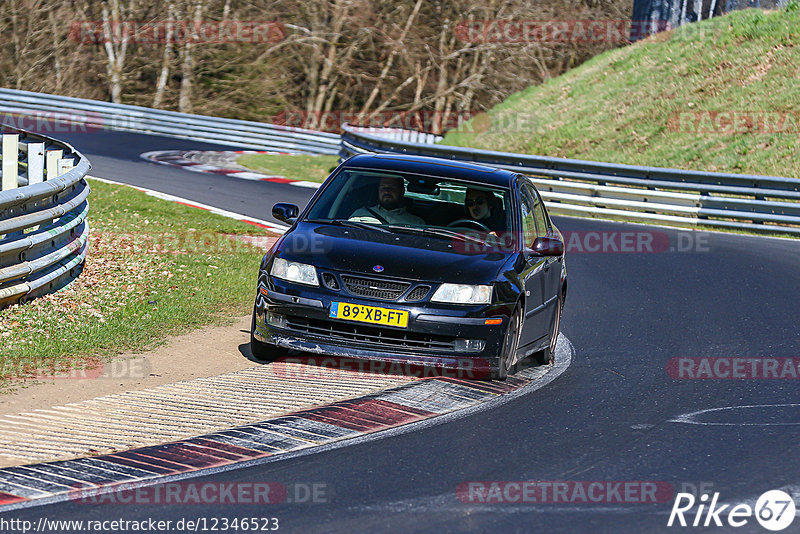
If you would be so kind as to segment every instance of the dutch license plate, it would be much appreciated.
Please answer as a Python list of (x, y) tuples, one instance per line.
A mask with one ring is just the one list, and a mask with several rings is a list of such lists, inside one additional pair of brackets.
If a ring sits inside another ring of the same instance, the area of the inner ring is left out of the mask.
[(408, 321), (408, 312), (404, 311), (339, 302), (332, 302), (330, 310), (329, 317), (334, 318), (376, 324), (406, 328)]

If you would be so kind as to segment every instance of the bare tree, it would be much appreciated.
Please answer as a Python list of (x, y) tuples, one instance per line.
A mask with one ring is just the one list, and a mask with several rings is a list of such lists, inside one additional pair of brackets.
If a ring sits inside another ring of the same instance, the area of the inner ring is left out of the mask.
[(122, 6), (120, 0), (109, 0), (103, 4), (102, 10), (103, 44), (107, 59), (107, 72), (111, 98), (113, 103), (121, 103), (122, 84), (125, 62), (129, 43), (131, 38), (130, 29), (131, 16), (134, 9), (134, 0), (129, 0), (127, 6)]
[(363, 106), (359, 115), (359, 119), (368, 112), (374, 101), (377, 97), (387, 76), (389, 71), (393, 66), (395, 59), (404, 43), (411, 27), (413, 25), (422, 5), (422, 0), (417, 1), (407, 19), (404, 27), (400, 36), (393, 44), (390, 53), (387, 58), (379, 76), (369, 96)]
[[(169, 76), (172, 57), (172, 52), (173, 44), (177, 36), (173, 25), (169, 25), (165, 30), (165, 42), (161, 65), (161, 69), (157, 83), (152, 106), (155, 108), (160, 108), (163, 100)], [(175, 7), (173, 2), (169, 2), (167, 12), (170, 22), (176, 20)]]
[(202, 20), (204, 5), (204, 0), (197, 0), (194, 6), (193, 23), (189, 25), (189, 30), (184, 42), (183, 51), (183, 60), (181, 68), (181, 79), (180, 92), (178, 106), (179, 111), (188, 113), (193, 111), (192, 98), (195, 65), (194, 56), (194, 49), (195, 43), (199, 38), (197, 31), (197, 26), (201, 24)]

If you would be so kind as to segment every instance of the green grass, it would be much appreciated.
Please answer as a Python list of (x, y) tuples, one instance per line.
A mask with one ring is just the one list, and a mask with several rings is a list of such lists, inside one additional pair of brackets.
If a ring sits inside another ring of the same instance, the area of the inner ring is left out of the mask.
[(450, 132), (441, 143), (494, 150), (612, 162), (712, 171), (800, 177), (800, 120), (791, 132), (763, 133), (754, 130), (716, 133), (689, 132), (697, 122), (680, 122), (682, 113), (726, 111), (792, 113), (800, 119), (800, 3), (793, 2), (790, 9), (772, 12), (745, 10), (665, 32), (634, 45), (603, 53), (570, 72), (513, 95), (488, 113), (488, 119), (461, 132)]
[(204, 325), (219, 324), (248, 313), (252, 306), (258, 267), (264, 251), (230, 237), (242, 234), (269, 236), (267, 232), (251, 225), (178, 204), (155, 199), (133, 189), (91, 180), (90, 212), (91, 246), (83, 274), (71, 285), (59, 292), (19, 305), (0, 310), (0, 391), (7, 391), (22, 384), (21, 378), (95, 365), (126, 351), (139, 351), (157, 346), (172, 334), (185, 333)]
[(285, 155), (260, 154), (249, 154), (238, 157), (237, 163), (258, 172), (295, 180), (302, 180), (322, 183), (338, 164), (338, 156)]

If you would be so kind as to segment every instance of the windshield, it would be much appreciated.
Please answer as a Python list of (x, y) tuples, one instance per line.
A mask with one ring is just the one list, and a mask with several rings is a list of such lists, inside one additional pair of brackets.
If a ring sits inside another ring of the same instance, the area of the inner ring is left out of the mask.
[(336, 176), (309, 210), (306, 220), (317, 222), (338, 222), (345, 221), (398, 231), (405, 229), (424, 229), (433, 234), (440, 230), (468, 235), (478, 233), (498, 235), (508, 233), (511, 227), (510, 194), (506, 189), (440, 178), (401, 173), (348, 169), (344, 169)]

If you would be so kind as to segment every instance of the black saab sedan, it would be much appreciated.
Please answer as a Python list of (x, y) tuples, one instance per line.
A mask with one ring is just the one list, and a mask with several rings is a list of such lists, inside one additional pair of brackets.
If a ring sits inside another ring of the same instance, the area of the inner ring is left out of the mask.
[(503, 380), (521, 359), (532, 356), (541, 364), (552, 362), (567, 285), (563, 238), (550, 219), (536, 188), (525, 175), (483, 166), (433, 158), (386, 154), (354, 156), (341, 164), (322, 185), (302, 212), (293, 204), (275, 204), (272, 214), (292, 226), (262, 259), (251, 328), (252, 356), (265, 362), (297, 352), (429, 366), (488, 369), (491, 378)]

